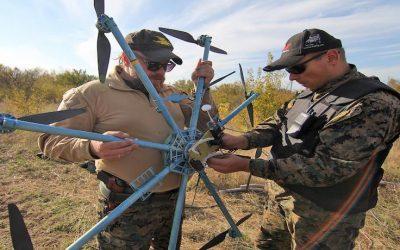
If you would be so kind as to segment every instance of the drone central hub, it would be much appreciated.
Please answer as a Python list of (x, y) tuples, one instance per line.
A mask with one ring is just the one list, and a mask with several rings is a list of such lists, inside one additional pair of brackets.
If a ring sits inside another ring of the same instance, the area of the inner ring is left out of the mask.
[(103, 14), (101, 15), (100, 15), (96, 23), (96, 26), (99, 31), (105, 33), (111, 32), (110, 28), (107, 26), (107, 22), (110, 20), (112, 20), (113, 19), (104, 14)]
[(211, 43), (211, 39), (213, 38), (207, 35), (202, 35), (197, 39), (198, 45), (203, 46), (208, 43), (209, 44)]

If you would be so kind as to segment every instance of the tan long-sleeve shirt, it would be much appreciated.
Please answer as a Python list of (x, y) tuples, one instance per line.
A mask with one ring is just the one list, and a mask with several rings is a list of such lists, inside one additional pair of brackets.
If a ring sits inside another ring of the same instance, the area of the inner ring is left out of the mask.
[[(156, 108), (156, 104), (142, 91), (130, 88), (116, 71), (106, 79), (105, 85), (96, 80), (70, 90), (64, 94), (59, 110), (81, 108), (86, 108), (85, 113), (72, 118), (54, 124), (54, 125), (69, 128), (100, 133), (108, 131), (121, 131), (141, 140), (159, 143), (164, 143), (172, 131), (162, 115)], [(159, 150), (147, 148), (140, 148), (120, 159), (104, 160), (100, 159), (96, 161), (97, 170), (103, 170), (116, 176), (130, 183), (151, 166), (156, 174), (164, 167), (163, 154)], [(89, 150), (89, 140), (84, 139), (44, 134), (38, 140), (39, 146), (46, 156), (52, 159), (60, 159), (72, 162), (79, 162), (94, 159)], [(191, 107), (191, 101), (185, 100), (178, 104), (167, 101), (165, 104), (176, 123), (180, 128), (184, 128), (190, 119)], [(163, 192), (179, 187), (180, 178), (178, 174), (171, 173), (158, 185), (151, 191), (156, 192)], [(162, 98), (176, 92), (171, 86), (165, 86), (159, 93)], [(203, 126), (209, 120), (207, 114), (199, 114), (199, 124)], [(206, 93), (205, 102), (211, 102), (216, 111), (214, 103)]]

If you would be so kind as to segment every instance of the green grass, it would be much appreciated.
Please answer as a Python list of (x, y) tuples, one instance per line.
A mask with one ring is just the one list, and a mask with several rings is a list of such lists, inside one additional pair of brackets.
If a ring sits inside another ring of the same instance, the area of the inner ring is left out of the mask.
[[(76, 164), (68, 164), (40, 159), (35, 156), (38, 150), (36, 143), (37, 134), (26, 132), (18, 132), (0, 136), (0, 249), (12, 249), (7, 211), (7, 204), (12, 202), (17, 204), (24, 216), (28, 228), (30, 232), (35, 249), (58, 249), (65, 248), (97, 222), (96, 206), (97, 202), (97, 181), (95, 176), (82, 169)], [(380, 199), (376, 208), (368, 212), (366, 225), (362, 230), (357, 242), (357, 249), (396, 249), (400, 244), (400, 197), (399, 184), (388, 184), (379, 188)], [(190, 208), (194, 193), (197, 176), (190, 180), (187, 196), (187, 205), (183, 227), (182, 249), (197, 249), (214, 236), (227, 228), (227, 224), (212, 200), (201, 183), (194, 205), (199, 208)], [(262, 215), (264, 200), (262, 194), (246, 193), (231, 195), (221, 195), (224, 201), (234, 218), (238, 219), (251, 212), (253, 216), (240, 227), (244, 236), (242, 239), (229, 239), (215, 249), (252, 249), (254, 241), (258, 233), (259, 225)], [(385, 180), (395, 183), (400, 183), (400, 170), (398, 162), (400, 162), (400, 143), (398, 140), (385, 164)], [(232, 188), (245, 183), (247, 179), (247, 174), (220, 175), (208, 169), (209, 178), (220, 188)], [(91, 249), (96, 247), (96, 243), (92, 241), (84, 248)], [(265, 183), (263, 179), (253, 178), (252, 183)]]

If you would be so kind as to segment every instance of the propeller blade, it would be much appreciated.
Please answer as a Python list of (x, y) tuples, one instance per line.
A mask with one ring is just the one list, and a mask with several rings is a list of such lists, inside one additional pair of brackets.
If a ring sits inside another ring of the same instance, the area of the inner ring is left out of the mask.
[(247, 109), (250, 121), (250, 123), (253, 129), (254, 127), (254, 111), (253, 104), (251, 103), (246, 107)]
[(33, 245), (27, 229), (20, 211), (16, 205), (11, 203), (12, 204), (8, 204), (9, 221), (10, 225), (10, 229), (12, 240), (13, 248), (16, 250), (29, 250), (33, 249)]
[[(254, 128), (254, 110), (253, 105), (251, 102), (247, 107), (248, 114), (250, 122), (252, 128)], [(240, 75), (242, 84), (244, 88), (244, 92), (246, 100), (249, 96), (253, 95), (252, 94), (251, 92), (249, 95), (247, 93), (245, 80), (242, 67), (240, 63), (239, 62)]]
[(111, 47), (111, 46), (107, 38), (103, 32), (99, 32), (98, 34), (97, 43), (97, 49), (98, 67), (99, 77), (100, 81), (104, 83), (107, 73), (108, 66), (110, 57)]
[(225, 54), (226, 56), (227, 52), (219, 48), (212, 46), (210, 46), (210, 51), (221, 54)]
[(232, 72), (215, 80), (211, 82), (210, 81), (209, 87), (221, 81), (227, 77), (235, 73), (235, 71), (232, 71)]
[(66, 110), (51, 112), (44, 113), (26, 116), (25, 116), (18, 118), (18, 120), (35, 123), (48, 125), (49, 124), (64, 120), (76, 116), (85, 112), (87, 111), (83, 108), (79, 108), (81, 109), (74, 109)]
[[(219, 234), (204, 245), (199, 249), (202, 250), (208, 249), (217, 245), (224, 241), (225, 238), (229, 231), (229, 229)], [(236, 224), (238, 226), (248, 219), (252, 216), (252, 213), (250, 213), (239, 220)]]
[(94, 0), (94, 7), (98, 18), (101, 14), (104, 14), (104, 9), (105, 9), (104, 7), (105, 3), (104, 5), (104, 0)]
[(239, 62), (240, 75), (242, 84), (244, 88), (245, 98), (248, 98), (246, 87), (244, 76), (241, 64)]
[(197, 42), (193, 37), (192, 35), (186, 32), (172, 29), (167, 28), (159, 27), (159, 30), (164, 33), (174, 37), (190, 43), (194, 43), (197, 44)]

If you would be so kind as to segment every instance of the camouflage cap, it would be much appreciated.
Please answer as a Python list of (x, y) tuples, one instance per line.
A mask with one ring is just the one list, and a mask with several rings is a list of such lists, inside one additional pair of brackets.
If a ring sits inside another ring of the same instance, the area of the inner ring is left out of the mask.
[(155, 62), (161, 62), (165, 61), (172, 60), (177, 64), (181, 65), (183, 60), (171, 51), (173, 51), (173, 47), (171, 43), (162, 33), (155, 31), (144, 29), (142, 30), (128, 34), (125, 38), (126, 41), (132, 50), (135, 50), (140, 52), (148, 59)]
[(302, 32), (294, 35), (287, 41), (282, 51), (281, 57), (277, 60), (271, 63), (262, 69), (265, 71), (274, 71), (293, 66), (297, 63), (301, 61), (304, 56), (310, 53), (328, 50), (342, 47), (341, 41), (332, 36), (326, 32), (322, 30), (318, 29), (307, 29)]

